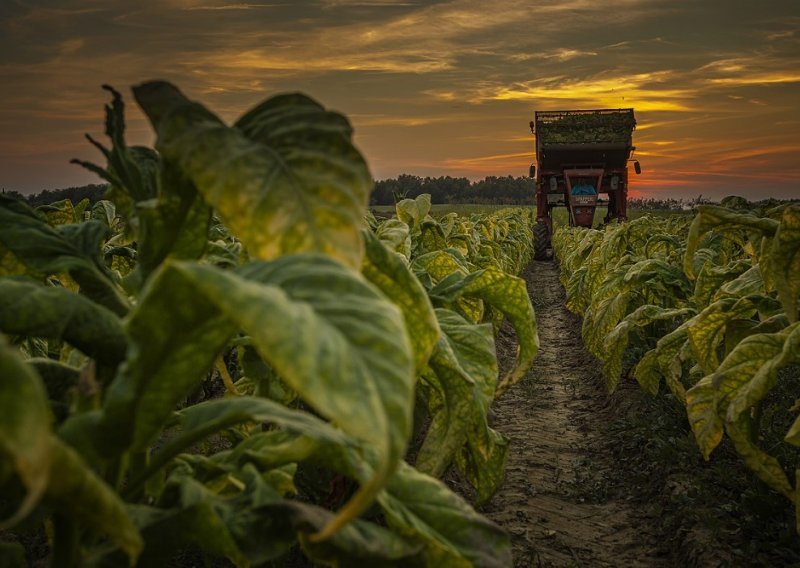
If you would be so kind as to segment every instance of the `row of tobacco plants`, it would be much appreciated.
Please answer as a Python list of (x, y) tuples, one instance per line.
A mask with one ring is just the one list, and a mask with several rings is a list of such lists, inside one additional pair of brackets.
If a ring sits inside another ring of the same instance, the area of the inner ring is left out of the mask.
[[(534, 313), (523, 281), (515, 276), (531, 257), (530, 213), (519, 209), (484, 216), (431, 218), (427, 196), (398, 203), (396, 218), (379, 220), (366, 211), (372, 176), (353, 144), (348, 120), (300, 94), (276, 96), (255, 107), (230, 126), (165, 82), (151, 82), (133, 88), (134, 96), (157, 133), (155, 149), (125, 145), (122, 98), (115, 91), (106, 111), (108, 146), (89, 138), (107, 159), (106, 168), (82, 162), (110, 183), (107, 199), (92, 207), (63, 201), (35, 209), (4, 197), (0, 203), (0, 509), (2, 520), (0, 563), (23, 562), (26, 534), (46, 535), (46, 553), (54, 566), (162, 565), (185, 553), (229, 560), (239, 566), (279, 564), (300, 550), (316, 563), (350, 566), (511, 566), (509, 536), (437, 479), (453, 464), (474, 487), (479, 502), (491, 497), (502, 477), (508, 441), (487, 425), (490, 400), (524, 376), (538, 349)], [(493, 334), (506, 317), (521, 338), (518, 359), (508, 373), (499, 378)], [(197, 396), (208, 384), (225, 386), (218, 396)], [(412, 441), (414, 464), (406, 462)]]
[(598, 230), (565, 227), (556, 233), (553, 243), (559, 258), (570, 310), (583, 316), (582, 334), (586, 345), (600, 360), (607, 387), (613, 392), (621, 377), (631, 373), (645, 391), (655, 395), (663, 385), (683, 404), (699, 449), (707, 460), (726, 436), (749, 469), (772, 488), (796, 504), (799, 494), (795, 477), (800, 478), (800, 419), (796, 417), (800, 404), (800, 324), (797, 311), (800, 292), (800, 205), (790, 203), (763, 210), (751, 209), (739, 198), (727, 198), (720, 206), (700, 205), (694, 217), (644, 218)]

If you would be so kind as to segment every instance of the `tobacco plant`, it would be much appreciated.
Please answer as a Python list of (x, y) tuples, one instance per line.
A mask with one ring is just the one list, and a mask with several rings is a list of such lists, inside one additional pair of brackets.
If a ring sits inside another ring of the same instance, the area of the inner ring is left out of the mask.
[[(486, 424), (486, 410), (496, 392), (523, 378), (538, 346), (533, 313), (523, 282), (514, 277), (530, 256), (529, 214), (513, 212), (481, 220), (431, 219), (422, 198), (398, 203), (398, 219), (381, 222), (364, 216), (372, 177), (352, 141), (349, 121), (300, 93), (269, 98), (229, 126), (167, 82), (150, 82), (133, 88), (134, 96), (158, 135), (154, 149), (125, 144), (123, 100), (114, 90), (105, 115), (110, 147), (90, 138), (106, 159), (106, 167), (80, 162), (110, 183), (107, 199), (94, 206), (64, 202), (37, 209), (0, 196), (0, 510), (4, 527), (20, 535), (46, 527), (53, 566), (159, 565), (185, 547), (244, 566), (281, 562), (297, 545), (315, 562), (332, 565), (429, 566), (510, 566), (509, 536), (436, 479), (453, 460), (486, 500), (501, 480), (506, 441)], [(513, 369), (498, 382), (493, 332), (506, 316), (520, 335), (521, 353)], [(414, 429), (414, 407), (432, 418), (414, 468), (404, 460)], [(193, 404), (198, 389), (219, 375), (226, 394)], [(19, 544), (0, 546), (0, 559), (21, 557)]]
[[(692, 221), (679, 217), (665, 220), (645, 217), (624, 225), (613, 225), (603, 230), (561, 229), (553, 240), (560, 260), (570, 309), (584, 316), (583, 335), (587, 346), (600, 360), (609, 391), (617, 387), (626, 354), (634, 359), (633, 375), (645, 391), (657, 394), (662, 378), (673, 395), (686, 405), (687, 416), (702, 454), (707, 460), (726, 435), (749, 468), (768, 485), (795, 502), (798, 498), (797, 485), (787, 471), (788, 464), (771, 455), (778, 447), (763, 448), (761, 417), (768, 406), (781, 405), (783, 411), (797, 410), (794, 401), (766, 401), (780, 379), (795, 375), (800, 359), (800, 333), (798, 307), (800, 292), (800, 205), (786, 204), (762, 211), (743, 209), (740, 200), (727, 199), (722, 206), (700, 205)], [(784, 443), (800, 446), (800, 419), (785, 434)]]

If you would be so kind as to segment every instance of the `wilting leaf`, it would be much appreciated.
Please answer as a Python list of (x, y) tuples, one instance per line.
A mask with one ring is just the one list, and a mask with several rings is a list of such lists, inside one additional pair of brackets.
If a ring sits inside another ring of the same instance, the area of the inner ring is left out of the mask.
[(686, 392), (686, 405), (688, 417), (698, 445), (706, 460), (708, 460), (711, 453), (721, 441), (724, 432), (723, 423), (717, 412), (716, 399), (716, 390), (713, 385), (712, 376), (706, 376)]
[(738, 453), (744, 460), (747, 466), (763, 481), (771, 487), (793, 501), (795, 494), (785, 472), (777, 459), (769, 455), (754, 444), (750, 430), (749, 417), (745, 417), (735, 422), (726, 424), (726, 430)]
[(777, 333), (769, 334), (765, 333), (753, 335), (745, 338), (727, 356), (713, 376), (715, 386), (718, 391), (718, 404), (721, 415), (729, 422), (737, 422), (741, 414), (764, 397), (774, 385), (779, 368), (791, 363), (800, 337), (800, 333), (794, 333), (800, 326), (794, 325)]
[(441, 226), (435, 219), (424, 219), (420, 226), (421, 233), (419, 238), (417, 254), (439, 250), (444, 250), (449, 247)]
[(36, 211), (46, 219), (49, 225), (54, 227), (62, 225), (77, 223), (83, 220), (81, 216), (79, 219), (70, 199), (63, 200), (36, 207)]
[(634, 369), (634, 377), (639, 383), (642, 389), (646, 392), (654, 396), (658, 393), (661, 377), (661, 375), (658, 370), (658, 366), (657, 351), (654, 349), (647, 352), (640, 360)]

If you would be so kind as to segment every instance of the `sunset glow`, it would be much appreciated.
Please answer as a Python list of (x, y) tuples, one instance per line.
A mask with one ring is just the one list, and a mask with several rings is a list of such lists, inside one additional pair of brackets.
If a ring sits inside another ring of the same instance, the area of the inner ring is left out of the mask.
[(109, 0), (8, 0), (0, 8), (0, 187), (27, 192), (100, 182), (90, 173), (68, 164), (71, 158), (100, 160), (82, 134), (102, 137), (103, 106), (108, 96), (99, 86), (107, 82), (127, 97), (129, 143), (152, 144), (154, 135), (129, 94), (129, 86), (151, 79), (167, 79), (230, 121), (270, 94), (300, 90), (349, 117), (376, 180), (407, 173), (425, 176), (523, 176), (533, 160), (533, 139), (527, 128), (535, 110), (634, 107), (638, 124), (634, 140), (644, 173), (632, 179), (632, 188), (641, 196), (718, 197), (734, 193), (751, 198), (800, 196), (800, 13), (796, 0), (776, 0), (761, 4), (736, 0), (609, 0), (485, 1), (471, 0), (410, 1), (354, 0), (279, 1), (243, 3), (218, 0), (144, 0), (134, 3)]

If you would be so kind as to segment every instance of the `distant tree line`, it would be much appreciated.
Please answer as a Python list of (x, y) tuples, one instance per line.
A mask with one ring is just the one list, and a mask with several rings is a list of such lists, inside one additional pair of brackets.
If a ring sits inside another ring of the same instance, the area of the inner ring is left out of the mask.
[[(490, 176), (474, 182), (464, 177), (424, 177), (402, 174), (395, 178), (376, 181), (370, 199), (370, 205), (392, 205), (402, 198), (414, 198), (423, 193), (430, 193), (433, 204), (455, 204), (464, 203), (475, 204), (530, 205), (535, 204), (534, 180), (527, 177), (502, 177)], [(14, 190), (0, 190), (3, 195), (22, 200), (35, 207), (66, 199), (76, 203), (87, 197), (92, 205), (103, 198), (108, 187), (105, 183), (43, 191), (28, 196)], [(694, 198), (633, 198), (628, 200), (628, 208), (640, 210), (675, 211), (691, 209), (698, 205), (715, 202), (700, 195)], [(741, 201), (754, 206), (768, 207), (795, 200), (768, 199), (754, 202)]]
[(26, 195), (14, 190), (2, 190), (3, 195), (18, 199), (25, 201), (33, 207), (48, 204), (66, 199), (70, 199), (73, 203), (77, 203), (87, 197), (92, 205), (93, 204), (103, 199), (108, 186), (107, 184), (92, 184), (83, 186), (51, 190), (44, 190), (35, 194)]
[[(490, 176), (474, 182), (465, 177), (422, 177), (414, 175), (403, 174), (395, 178), (376, 181), (370, 199), (370, 205), (392, 205), (402, 198), (414, 198), (423, 193), (430, 193), (433, 204), (458, 203), (489, 204), (534, 204), (534, 182), (531, 178), (509, 176), (505, 177)], [(102, 199), (108, 186), (104, 184), (92, 184), (84, 186), (42, 191), (36, 194), (26, 195), (14, 190), (2, 190), (3, 194), (25, 201), (33, 207), (66, 199), (76, 203), (85, 198), (89, 199), (92, 204)]]
[(458, 203), (485, 204), (534, 204), (535, 185), (533, 179), (525, 177), (502, 177), (490, 176), (474, 182), (464, 177), (423, 177), (406, 174), (402, 174), (395, 178), (376, 181), (370, 199), (370, 205), (392, 205), (397, 201), (404, 198), (414, 198), (423, 193), (430, 194), (433, 204)]

